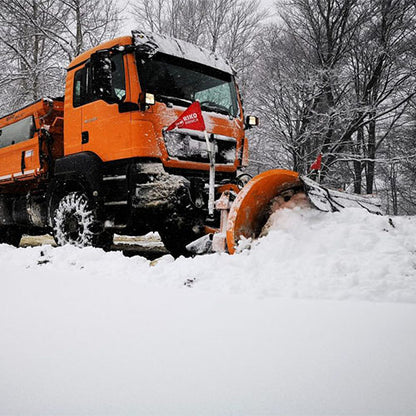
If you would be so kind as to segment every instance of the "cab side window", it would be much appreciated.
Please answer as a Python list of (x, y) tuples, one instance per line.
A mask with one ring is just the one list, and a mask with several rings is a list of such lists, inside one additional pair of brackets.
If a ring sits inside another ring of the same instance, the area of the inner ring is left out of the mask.
[(126, 95), (125, 76), (125, 72), (123, 59), (123, 55), (119, 53), (111, 57), (112, 65), (112, 78), (113, 92), (115, 96), (120, 101), (124, 100)]
[(75, 72), (74, 78), (73, 101), (73, 107), (79, 107), (87, 102), (86, 85), (86, 69), (85, 67)]
[[(78, 107), (98, 99), (99, 97), (93, 96), (92, 92), (90, 78), (91, 80), (91, 71), (87, 63), (87, 65), (75, 72), (74, 76), (73, 99), (73, 106)], [(112, 67), (112, 95), (119, 101), (123, 101), (126, 95), (125, 76), (125, 71), (123, 59), (123, 55), (119, 53), (111, 57)]]

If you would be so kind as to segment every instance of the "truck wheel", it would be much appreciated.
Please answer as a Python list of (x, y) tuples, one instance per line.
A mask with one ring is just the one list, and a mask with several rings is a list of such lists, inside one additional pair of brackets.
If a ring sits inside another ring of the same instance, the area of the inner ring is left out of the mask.
[(95, 210), (91, 209), (88, 198), (84, 193), (76, 192), (71, 192), (63, 197), (59, 202), (54, 212), (53, 223), (53, 235), (55, 240), (58, 245), (70, 244), (79, 247), (93, 246), (106, 249), (110, 249), (113, 239), (113, 235), (103, 229), (102, 224), (98, 221)]
[(7, 244), (12, 245), (16, 247), (19, 247), (20, 241), (22, 236), (22, 232), (14, 227), (13, 227), (7, 226), (9, 227), (0, 227), (0, 244)]

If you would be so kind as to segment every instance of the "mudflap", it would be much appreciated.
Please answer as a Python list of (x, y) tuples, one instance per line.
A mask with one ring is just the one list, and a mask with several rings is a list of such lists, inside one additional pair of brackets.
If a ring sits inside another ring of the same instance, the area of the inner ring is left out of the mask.
[(304, 188), (305, 192), (313, 206), (319, 210), (327, 212), (334, 212), (349, 207), (354, 207), (364, 209), (371, 213), (381, 215), (382, 213), (381, 203), (380, 199), (370, 195), (363, 195), (349, 194), (344, 192), (327, 189), (305, 176), (300, 176), (299, 178)]

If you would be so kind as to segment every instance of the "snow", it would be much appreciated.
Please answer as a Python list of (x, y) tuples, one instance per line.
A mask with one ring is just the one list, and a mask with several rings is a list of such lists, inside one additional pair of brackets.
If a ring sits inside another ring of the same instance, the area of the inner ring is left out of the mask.
[(227, 61), (215, 53), (206, 49), (185, 41), (160, 34), (133, 30), (132, 34), (135, 46), (142, 45), (147, 45), (154, 53), (159, 52), (167, 54), (218, 69), (229, 74), (234, 74), (234, 71)]
[(127, 258), (119, 252), (105, 253), (99, 249), (43, 246), (16, 249), (0, 244), (0, 375), (0, 414), (121, 415), (214, 415), (218, 414), (243, 415), (413, 415), (416, 408), (416, 270), (416, 218), (375, 216), (356, 209), (347, 209), (339, 213), (325, 213), (308, 209), (281, 210), (274, 214), (274, 225), (268, 235), (234, 256), (218, 254), (175, 260), (168, 254), (155, 263), (138, 256)]

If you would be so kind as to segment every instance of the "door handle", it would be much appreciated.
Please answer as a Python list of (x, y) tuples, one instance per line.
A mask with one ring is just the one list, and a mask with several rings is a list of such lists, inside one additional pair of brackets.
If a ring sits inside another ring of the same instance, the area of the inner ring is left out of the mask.
[(25, 153), (27, 152), (23, 151), (22, 150), (21, 157), (21, 173), (24, 174), (24, 171), (26, 167), (25, 164)]
[(83, 133), (82, 131), (82, 144), (85, 144), (89, 142), (89, 133), (88, 131), (84, 131)]

